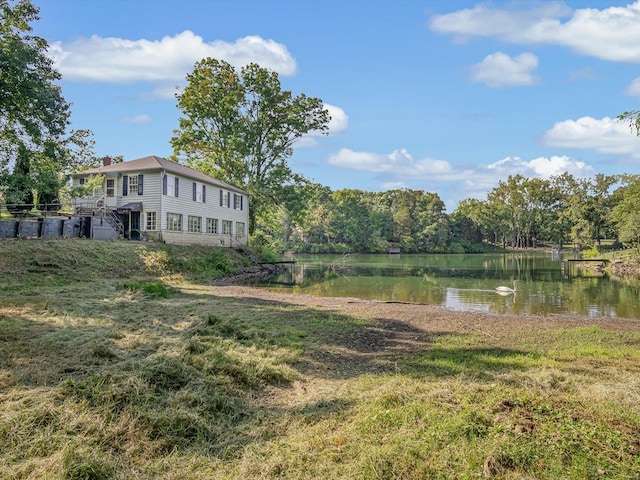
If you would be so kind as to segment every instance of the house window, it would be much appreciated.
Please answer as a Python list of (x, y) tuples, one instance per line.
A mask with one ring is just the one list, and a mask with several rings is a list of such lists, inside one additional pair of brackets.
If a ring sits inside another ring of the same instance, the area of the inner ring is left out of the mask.
[(193, 201), (195, 202), (204, 203), (205, 201), (205, 185), (197, 183), (198, 182), (193, 182)]
[(207, 218), (207, 223), (206, 228), (207, 228), (206, 232), (209, 234), (217, 234), (218, 232), (218, 219), (212, 218)]
[(232, 231), (232, 221), (226, 220), (222, 220), (222, 234), (226, 234), (231, 235)]
[(230, 200), (229, 196), (230, 196), (229, 192), (225, 192), (221, 190), (220, 193), (220, 206), (225, 207), (229, 207), (229, 200)]
[(79, 184), (82, 185), (84, 185), (86, 182), (86, 178), (80, 178), (79, 180)]
[(191, 232), (195, 232), (197, 233), (201, 232), (201, 217), (193, 216), (188, 216), (188, 231)]
[(109, 197), (114, 197), (115, 195), (115, 180), (113, 179), (107, 179), (106, 182), (106, 196)]
[(182, 215), (174, 213), (167, 213), (167, 230), (174, 231), (182, 231)]
[(237, 237), (241, 237), (244, 236), (245, 226), (244, 222), (236, 222), (236, 235)]
[(165, 175), (163, 178), (163, 194), (168, 196), (179, 197), (179, 184), (178, 177), (173, 176), (169, 175)]
[(143, 195), (143, 174), (130, 176), (123, 175), (123, 189), (122, 194), (123, 196), (132, 195)]
[(131, 195), (136, 195), (138, 192), (138, 176), (134, 175), (130, 176), (129, 175), (128, 184), (128, 194)]
[(240, 195), (234, 194), (234, 209), (242, 210), (242, 195)]
[(155, 231), (157, 227), (156, 212), (154, 211), (150, 211), (152, 212), (146, 212), (146, 230), (149, 231)]

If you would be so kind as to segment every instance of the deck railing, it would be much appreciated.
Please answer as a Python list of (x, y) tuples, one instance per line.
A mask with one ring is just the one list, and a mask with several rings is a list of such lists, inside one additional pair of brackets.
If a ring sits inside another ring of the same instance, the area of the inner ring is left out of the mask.
[(64, 215), (67, 216), (73, 213), (73, 206), (69, 203), (37, 203), (39, 204), (27, 203), (22, 204), (14, 203), (8, 204), (0, 203), (0, 218), (18, 218), (22, 219), (27, 218), (39, 218), (43, 217)]
[(84, 212), (89, 211), (93, 213), (96, 212), (104, 216), (105, 210), (105, 195), (95, 195), (91, 196), (76, 198), (73, 200), (74, 212)]

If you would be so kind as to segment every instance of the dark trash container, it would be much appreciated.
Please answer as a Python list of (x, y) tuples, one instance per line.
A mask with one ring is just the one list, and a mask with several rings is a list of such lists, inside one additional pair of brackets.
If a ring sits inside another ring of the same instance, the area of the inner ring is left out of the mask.
[(42, 221), (42, 226), (41, 237), (46, 238), (58, 237), (62, 236), (63, 232), (63, 219), (57, 218), (43, 218)]
[(18, 221), (14, 220), (4, 220), (0, 222), (0, 238), (16, 238), (18, 231)]
[(18, 236), (22, 238), (37, 238), (39, 237), (41, 225), (39, 221), (23, 220), (19, 222), (18, 231)]

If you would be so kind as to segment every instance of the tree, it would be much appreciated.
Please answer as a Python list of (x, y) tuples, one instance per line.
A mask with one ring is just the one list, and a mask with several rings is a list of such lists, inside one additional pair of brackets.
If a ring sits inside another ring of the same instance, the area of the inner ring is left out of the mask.
[(616, 224), (620, 241), (636, 246), (640, 246), (640, 212), (638, 212), (638, 205), (640, 202), (640, 177), (631, 178), (629, 185), (618, 190), (622, 198), (613, 208), (611, 213), (612, 219)]
[(452, 218), (454, 232), (454, 238), (458, 241), (462, 240), (471, 243), (480, 243), (485, 239), (491, 242), (497, 243), (497, 235), (491, 224), (492, 217), (489, 206), (487, 202), (472, 198), (468, 198), (460, 201), (451, 216)]
[(313, 244), (332, 243), (335, 239), (329, 234), (332, 218), (335, 214), (336, 210), (335, 202), (330, 187), (315, 183), (308, 183), (302, 187), (304, 200), (303, 202), (304, 206), (298, 213), (296, 221), (300, 237), (300, 241), (304, 244)]
[(36, 153), (42, 153), (47, 142), (57, 138), (65, 132), (69, 115), (69, 104), (62, 98), (60, 87), (53, 83), (62, 77), (53, 67), (53, 61), (46, 56), (47, 42), (39, 37), (28, 35), (31, 30), (30, 23), (38, 19), (38, 9), (28, 0), (20, 0), (12, 7), (8, 0), (0, 0), (0, 89), (0, 146), (2, 151), (0, 159), (0, 166), (3, 170), (16, 161), (20, 149)]
[(355, 189), (344, 189), (333, 192), (332, 196), (335, 209), (329, 219), (327, 226), (327, 232), (334, 238), (340, 242), (348, 245), (356, 251), (370, 251), (371, 227), (369, 220), (369, 206), (365, 200), (367, 193), (361, 190)]
[(30, 23), (38, 19), (38, 9), (28, 0), (11, 1), (0, 0), (0, 188), (4, 191), (6, 203), (22, 203), (55, 202), (64, 179), (62, 175), (73, 167), (94, 162), (92, 133), (87, 130), (79, 130), (66, 133), (70, 115), (70, 106), (62, 96), (60, 87), (54, 83), (62, 77), (53, 66), (53, 61), (45, 55), (49, 45), (44, 39), (29, 34), (32, 30)]
[(509, 176), (506, 182), (500, 181), (498, 187), (494, 188), (487, 196), (489, 202), (492, 206), (494, 212), (499, 213), (500, 217), (504, 224), (502, 226), (503, 232), (511, 237), (511, 246), (519, 248), (528, 246), (528, 241), (527, 237), (530, 212), (525, 189), (526, 178), (519, 174), (513, 176)]
[(249, 230), (252, 235), (255, 229), (256, 213), (270, 203), (278, 204), (282, 187), (303, 181), (302, 177), (292, 171), (287, 162), (293, 153), (293, 146), (301, 136), (311, 131), (327, 133), (330, 117), (320, 99), (308, 97), (303, 94), (296, 96), (282, 88), (277, 74), (253, 63), (241, 68), (240, 75), (228, 62), (207, 58), (195, 64), (194, 72), (187, 75), (188, 84), (182, 93), (176, 95), (182, 116), (171, 140), (175, 160), (183, 160), (191, 167), (246, 189), (250, 193)]
[(573, 242), (581, 248), (592, 244), (594, 239), (600, 247), (602, 237), (610, 228), (610, 213), (613, 206), (612, 188), (619, 182), (620, 178), (616, 175), (609, 176), (598, 174), (592, 179), (572, 179), (569, 188), (569, 193), (566, 199), (566, 207), (564, 212), (571, 224), (571, 237)]

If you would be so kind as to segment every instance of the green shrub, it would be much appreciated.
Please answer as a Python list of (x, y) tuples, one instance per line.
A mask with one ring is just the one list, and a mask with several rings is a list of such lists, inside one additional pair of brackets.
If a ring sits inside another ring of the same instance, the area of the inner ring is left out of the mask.
[(594, 246), (589, 249), (588, 249), (582, 251), (582, 255), (584, 259), (589, 259), (598, 258), (601, 254), (597, 246)]
[(130, 283), (125, 283), (123, 287), (126, 290), (133, 293), (134, 292), (142, 291), (148, 296), (152, 298), (169, 298), (173, 290), (166, 287), (163, 283), (159, 282), (134, 282)]
[(449, 247), (449, 249), (450, 253), (459, 254), (463, 254), (465, 253), (465, 249), (461, 243), (456, 242), (452, 242)]
[(170, 264), (173, 270), (183, 272), (188, 275), (192, 274), (215, 278), (219, 278), (235, 272), (236, 268), (234, 262), (229, 257), (225, 249), (215, 248), (211, 248), (203, 255), (183, 257), (173, 256), (170, 253)]

